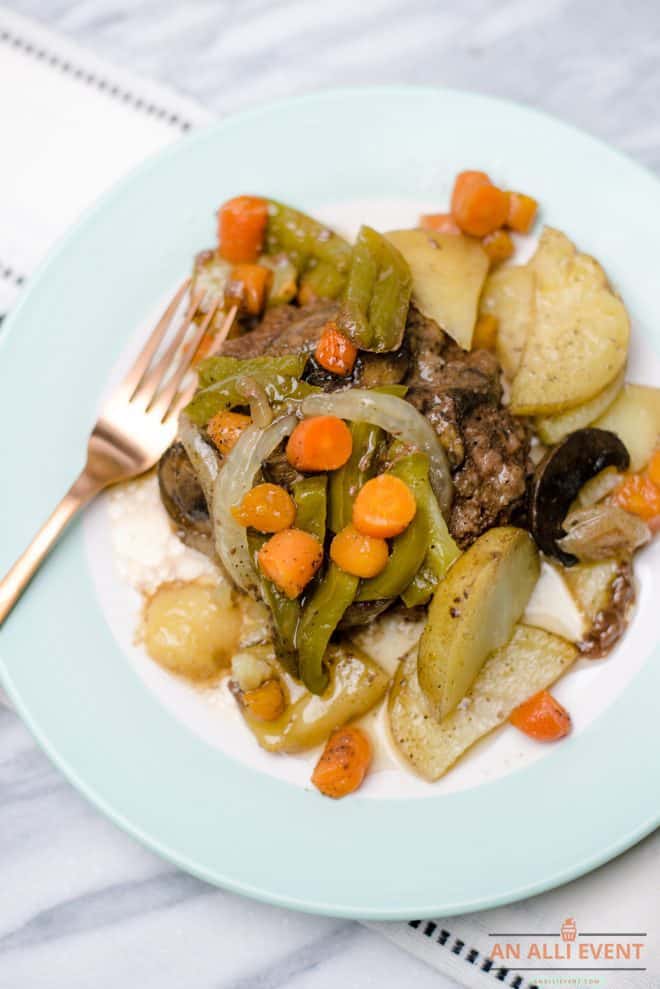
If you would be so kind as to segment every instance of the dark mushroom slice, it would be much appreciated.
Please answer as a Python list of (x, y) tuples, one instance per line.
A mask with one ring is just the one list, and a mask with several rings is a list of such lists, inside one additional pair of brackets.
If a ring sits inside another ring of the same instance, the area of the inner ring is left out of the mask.
[(557, 559), (566, 566), (571, 566), (578, 562), (577, 557), (561, 549), (557, 541), (566, 535), (562, 524), (573, 502), (584, 484), (604, 469), (611, 466), (624, 471), (629, 465), (629, 454), (621, 440), (612, 432), (595, 428), (584, 428), (571, 433), (560, 443), (549, 451), (537, 467), (532, 482), (529, 499), (529, 527), (539, 548), (548, 555)]
[(165, 451), (159, 462), (158, 476), (161, 499), (165, 508), (175, 524), (178, 534), (182, 541), (205, 553), (213, 558), (215, 554), (212, 527), (207, 504), (199, 481), (182, 443), (176, 442)]

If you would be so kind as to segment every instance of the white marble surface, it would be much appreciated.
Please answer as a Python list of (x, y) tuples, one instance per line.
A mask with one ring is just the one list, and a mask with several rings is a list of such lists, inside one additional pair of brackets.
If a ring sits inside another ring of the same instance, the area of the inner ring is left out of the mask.
[[(329, 85), (375, 82), (418, 82), (476, 89), (536, 104), (610, 141), (653, 168), (660, 169), (660, 120), (656, 112), (660, 84), (660, 7), (646, 0), (438, 0), (335, 0), (330, 4), (246, 0), (11, 0), (8, 7), (40, 19), (116, 62), (182, 90), (219, 114), (250, 103)], [(448, 989), (450, 982), (356, 923), (299, 915), (242, 900), (187, 877), (144, 850), (90, 807), (51, 767), (14, 714), (0, 703), (0, 989), (151, 989), (185, 989), (294, 987), (301, 989), (392, 987)]]

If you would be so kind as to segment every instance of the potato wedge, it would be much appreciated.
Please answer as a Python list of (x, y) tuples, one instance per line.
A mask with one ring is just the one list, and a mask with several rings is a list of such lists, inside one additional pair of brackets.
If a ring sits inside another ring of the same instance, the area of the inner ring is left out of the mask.
[(537, 418), (535, 424), (537, 433), (542, 441), (548, 445), (556, 444), (571, 432), (588, 426), (605, 413), (615, 400), (623, 387), (625, 368), (616, 377), (613, 382), (591, 400), (572, 409), (554, 416)]
[(306, 691), (276, 720), (269, 722), (258, 721), (242, 710), (245, 721), (261, 746), (268, 751), (294, 753), (312, 748), (324, 742), (334, 729), (368, 712), (386, 694), (389, 679), (382, 669), (364, 653), (354, 646), (331, 647), (329, 654), (330, 680), (325, 693), (319, 697)]
[(624, 633), (630, 620), (635, 599), (635, 588), (632, 564), (626, 560), (610, 559), (589, 564), (580, 564), (565, 571), (566, 582), (587, 622), (587, 630), (579, 645), (581, 653), (590, 659), (601, 658), (609, 652)]
[(478, 241), (463, 236), (414, 229), (393, 231), (385, 235), (398, 249), (408, 263), (413, 277), (412, 298), (422, 313), (433, 319), (464, 349), (470, 349), (477, 315), (479, 297), (489, 268), (489, 259)]
[(660, 388), (636, 385), (625, 385), (620, 395), (605, 413), (592, 424), (599, 428), (612, 431), (617, 434), (627, 448), (630, 455), (630, 469), (635, 472), (642, 470), (649, 461), (660, 440)]
[(554, 415), (588, 402), (610, 385), (625, 366), (630, 332), (628, 316), (622, 302), (610, 289), (604, 271), (594, 259), (577, 251), (572, 243), (560, 231), (545, 228), (536, 253), (528, 265), (536, 277), (535, 316), (519, 368), (512, 385), (511, 409), (516, 415)]
[(550, 686), (567, 670), (577, 657), (577, 648), (562, 639), (539, 629), (516, 625), (510, 642), (490, 655), (462, 704), (440, 723), (428, 716), (424, 696), (417, 679), (415, 651), (411, 651), (402, 661), (393, 683), (388, 702), (389, 725), (392, 741), (415, 772), (428, 781), (438, 781), (471, 746), (506, 721), (514, 708), (537, 692)]
[(488, 530), (457, 560), (437, 588), (429, 609), (427, 622), (419, 644), (418, 671), (420, 686), (427, 698), (431, 711), (438, 721), (448, 715), (464, 696), (477, 676), (489, 653), (507, 642), (514, 626), (524, 611), (540, 573), (539, 555), (529, 533), (513, 527), (501, 527)]
[(481, 312), (495, 316), (498, 321), (496, 348), (497, 356), (507, 378), (512, 379), (518, 371), (522, 355), (533, 321), (534, 313), (535, 275), (528, 266), (515, 266), (496, 269), (486, 280), (482, 294), (480, 305)]

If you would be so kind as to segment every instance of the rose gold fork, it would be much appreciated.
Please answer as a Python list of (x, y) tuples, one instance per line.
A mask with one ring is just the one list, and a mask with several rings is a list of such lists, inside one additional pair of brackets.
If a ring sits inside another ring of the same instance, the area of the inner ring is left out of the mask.
[[(187, 384), (185, 379), (201, 342), (216, 313), (220, 300), (207, 301), (204, 292), (197, 292), (190, 300), (186, 310), (162, 356), (155, 360), (159, 348), (166, 338), (190, 285), (188, 278), (176, 293), (126, 376), (106, 402), (90, 436), (86, 464), (82, 472), (26, 550), (0, 582), (0, 626), (74, 515), (107, 486), (136, 477), (153, 467), (175, 436), (178, 413), (191, 397), (196, 384)], [(237, 310), (233, 306), (213, 340), (213, 353), (218, 350), (232, 326)], [(185, 339), (197, 315), (204, 317), (189, 340)]]

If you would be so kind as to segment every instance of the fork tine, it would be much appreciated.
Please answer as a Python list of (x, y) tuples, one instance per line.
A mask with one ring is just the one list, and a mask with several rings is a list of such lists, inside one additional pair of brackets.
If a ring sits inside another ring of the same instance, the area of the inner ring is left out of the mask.
[(201, 289), (193, 298), (171, 341), (164, 353), (156, 363), (144, 376), (139, 386), (135, 391), (131, 399), (134, 400), (138, 398), (145, 403), (147, 412), (151, 409), (160, 388), (171, 366), (185, 339), (186, 335), (204, 297), (205, 292)]
[(191, 283), (191, 279), (187, 278), (175, 294), (125, 378), (123, 382), (123, 387), (129, 390), (130, 398), (133, 398), (141, 383), (145, 373), (149, 366), (179, 306), (184, 295)]
[(222, 347), (232, 327), (238, 311), (238, 306), (234, 304), (228, 311), (222, 326), (213, 337), (213, 344), (205, 354), (205, 358), (216, 355)]
[[(172, 405), (176, 398), (178, 390), (195, 357), (196, 353), (217, 308), (220, 300), (216, 299), (212, 309), (204, 321), (203, 325), (193, 339), (191, 349), (181, 357), (178, 368), (153, 406), (153, 411), (161, 411), (163, 421), (168, 417)], [(226, 315), (222, 325), (215, 335), (212, 353), (221, 347), (230, 330), (238, 310), (238, 306), (233, 306)]]

